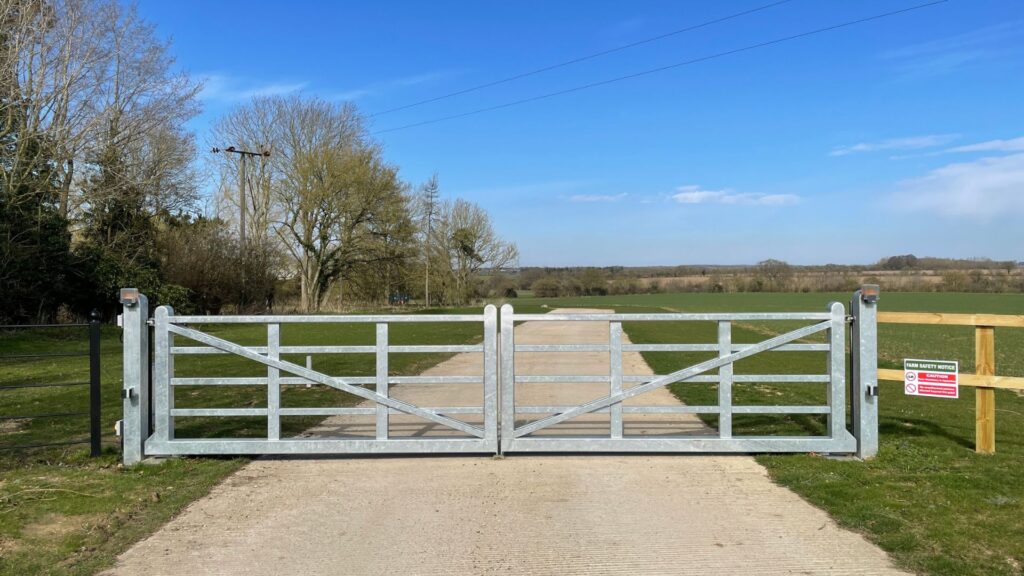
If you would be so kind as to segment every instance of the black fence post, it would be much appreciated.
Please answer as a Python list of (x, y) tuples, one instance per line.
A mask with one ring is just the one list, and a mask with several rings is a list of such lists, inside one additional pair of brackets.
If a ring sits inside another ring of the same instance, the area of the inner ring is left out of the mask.
[(101, 322), (99, 310), (93, 310), (90, 315), (89, 328), (90, 389), (90, 434), (91, 456), (96, 457), (101, 454), (101, 381), (100, 360)]

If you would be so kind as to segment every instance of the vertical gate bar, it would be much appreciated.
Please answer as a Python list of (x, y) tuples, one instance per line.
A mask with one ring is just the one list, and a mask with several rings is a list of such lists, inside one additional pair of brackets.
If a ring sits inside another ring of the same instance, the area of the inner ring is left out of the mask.
[(851, 301), (851, 314), (853, 318), (851, 333), (851, 414), (853, 433), (857, 440), (857, 456), (861, 458), (871, 458), (877, 455), (878, 447), (878, 402), (877, 367), (877, 303), (880, 288), (876, 285), (864, 285), (861, 289), (855, 292)]
[(484, 438), (488, 445), (493, 446), (496, 454), (499, 450), (498, 441), (498, 396), (498, 369), (497, 308), (493, 305), (487, 305), (484, 310), (484, 320), (483, 324), (484, 332), (483, 353), (484, 375), (483, 404), (484, 425), (485, 433)]
[(101, 441), (102, 437), (101, 426), (101, 358), (100, 354), (101, 334), (101, 319), (99, 311), (94, 309), (90, 314), (89, 327), (89, 355), (90, 385), (89, 397), (90, 415), (90, 453), (93, 458), (101, 455)]
[[(719, 383), (718, 393), (719, 415), (718, 422), (720, 438), (732, 438), (732, 390), (734, 370), (734, 365), (730, 363), (721, 367), (719, 371)], [(718, 326), (719, 357), (728, 356), (732, 351), (732, 323), (728, 321), (719, 321)]]
[[(267, 367), (267, 405), (268, 411), (267, 434), (268, 440), (280, 440), (281, 431), (280, 420), (280, 410), (281, 406), (280, 395), (281, 391), (280, 384), (280, 369)], [(267, 324), (267, 354), (268, 358), (276, 360), (280, 359), (280, 324)]]
[[(171, 384), (175, 374), (175, 355), (171, 353), (171, 349), (175, 344), (175, 335), (167, 330), (167, 374), (166, 378), (167, 390), (167, 406), (168, 414), (166, 420), (167, 432), (166, 439), (171, 440), (175, 439), (175, 426), (176, 420), (170, 413), (175, 407), (175, 397), (174, 388)], [(173, 309), (168, 306), (169, 316), (173, 316)]]
[(153, 392), (154, 436), (159, 440), (165, 441), (173, 438), (174, 418), (170, 415), (173, 408), (173, 395), (170, 384), (170, 376), (172, 368), (171, 357), (172, 336), (168, 330), (168, 324), (174, 312), (172, 307), (164, 305), (155, 310)]
[[(622, 322), (609, 322), (609, 334), (610, 394), (616, 394), (622, 391), (623, 372), (622, 365)], [(623, 439), (622, 401), (609, 406), (609, 414), (610, 436), (614, 439)]]
[[(388, 323), (377, 323), (376, 328), (376, 392), (386, 397), (389, 395), (388, 337)], [(389, 407), (382, 404), (376, 404), (376, 440), (387, 440), (389, 435)]]
[(508, 450), (514, 438), (515, 418), (515, 403), (514, 378), (515, 374), (514, 359), (514, 309), (510, 304), (504, 304), (500, 310), (500, 377), (499, 386), (501, 398), (500, 441), (501, 452)]
[(123, 410), (122, 434), (123, 444), (122, 460), (125, 465), (131, 465), (140, 462), (144, 455), (144, 442), (148, 434), (149, 420), (149, 339), (148, 328), (149, 310), (148, 299), (136, 289), (128, 288), (120, 291), (120, 301), (123, 306), (123, 382), (122, 386)]
[(845, 395), (846, 350), (845, 343), (846, 318), (844, 305), (839, 302), (834, 302), (830, 305), (831, 317), (828, 333), (830, 341), (828, 354), (830, 379), (828, 398), (830, 409), (828, 420), (829, 436), (834, 439), (840, 439), (845, 429), (845, 416), (846, 412)]

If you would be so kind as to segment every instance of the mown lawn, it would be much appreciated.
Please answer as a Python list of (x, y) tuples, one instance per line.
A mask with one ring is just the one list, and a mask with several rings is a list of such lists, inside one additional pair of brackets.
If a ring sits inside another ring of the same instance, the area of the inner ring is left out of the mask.
[[(919, 573), (950, 575), (1018, 575), (1024, 573), (1024, 481), (1024, 398), (1011, 391), (997, 391), (997, 453), (991, 456), (974, 454), (974, 390), (963, 386), (958, 401), (905, 397), (900, 383), (882, 382), (880, 402), (880, 451), (877, 458), (868, 462), (829, 459), (819, 455), (764, 455), (757, 457), (775, 480), (832, 514), (840, 524), (862, 533), (892, 555), (900, 566)], [(654, 310), (693, 311), (822, 311), (830, 300), (847, 301), (847, 294), (661, 294), (649, 295), (524, 301), (528, 305), (609, 307), (621, 312)], [(880, 328), (880, 366), (900, 369), (904, 357), (960, 360), (962, 371), (974, 371), (973, 328), (882, 324)], [(888, 294), (882, 295), (880, 310), (966, 312), (1024, 314), (1024, 295), (930, 294)], [(734, 384), (735, 404), (825, 404), (824, 384), (749, 384)], [(773, 434), (815, 435), (824, 433), (824, 416), (736, 415), (733, 434)], [(716, 342), (713, 323), (629, 323), (624, 327), (633, 342)], [(824, 353), (775, 352), (736, 363), (736, 373), (824, 373)], [(1024, 377), (1024, 329), (996, 329), (997, 373)], [(795, 327), (792, 323), (739, 323), (734, 328), (734, 341), (753, 342)], [(680, 384), (670, 387), (681, 400), (692, 405), (717, 405), (717, 387), (711, 384)], [(695, 354), (645, 353), (645, 359), (657, 373), (666, 373), (712, 356)], [(703, 420), (715, 427), (717, 418), (709, 414)]]
[[(104, 326), (102, 345), (104, 455), (89, 459), (87, 445), (63, 448), (0, 451), (0, 574), (91, 574), (110, 565), (119, 553), (151, 532), (249, 460), (242, 458), (180, 458), (126, 469), (120, 466), (119, 444), (113, 433), (114, 422), (121, 418), (121, 358), (120, 329)], [(86, 349), (83, 329), (0, 332), (0, 387), (22, 384), (80, 382), (88, 379), (87, 358), (5, 359), (1, 357), (35, 353), (78, 352)], [(0, 389), (0, 415), (87, 411), (88, 389), (77, 387)], [(0, 420), (0, 446), (27, 445), (87, 438), (88, 418)], [(374, 327), (369, 324), (344, 325), (284, 325), (281, 331), (282, 345), (364, 345), (374, 343)], [(176, 387), (177, 407), (265, 407), (265, 387), (246, 386), (208, 387)], [(392, 326), (390, 339), (393, 344), (461, 344), (478, 342), (483, 335), (479, 324), (419, 323)], [(261, 436), (266, 434), (266, 418), (194, 418), (177, 418), (176, 434), (180, 437)], [(219, 356), (182, 356), (175, 361), (178, 376), (265, 376), (266, 369), (242, 359)], [(282, 406), (348, 406), (360, 399), (326, 386), (286, 386), (282, 392)], [(314, 367), (336, 375), (371, 375), (374, 369), (373, 355), (314, 355)], [(265, 326), (208, 325), (204, 331), (244, 344), (266, 344)], [(392, 375), (416, 374), (446, 357), (438, 354), (394, 354), (389, 361)], [(320, 417), (290, 417), (282, 420), (282, 435), (295, 435), (319, 421)], [(305, 356), (285, 358), (304, 365)]]

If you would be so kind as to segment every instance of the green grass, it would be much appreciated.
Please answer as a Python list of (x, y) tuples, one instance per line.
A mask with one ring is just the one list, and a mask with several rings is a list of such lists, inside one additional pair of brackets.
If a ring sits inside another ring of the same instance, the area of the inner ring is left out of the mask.
[[(880, 400), (880, 449), (878, 457), (868, 462), (845, 461), (804, 454), (758, 456), (775, 481), (829, 512), (841, 525), (860, 532), (892, 555), (898, 565), (919, 573), (950, 575), (1020, 575), (1024, 564), (1024, 482), (1024, 398), (1010, 391), (997, 391), (997, 453), (990, 456), (974, 454), (974, 391), (964, 386), (959, 401), (904, 396), (900, 383), (883, 382)], [(822, 311), (830, 300), (847, 301), (846, 294), (660, 294), (522, 301), (528, 307), (588, 306), (613, 308), (621, 312), (659, 310), (686, 311)], [(899, 369), (904, 356), (960, 360), (962, 371), (974, 371), (973, 328), (902, 325), (880, 325), (880, 366)], [(963, 312), (1024, 314), (1024, 295), (906, 294), (882, 294), (880, 310)], [(824, 404), (824, 384), (735, 384), (735, 404)], [(825, 432), (825, 418), (813, 415), (747, 415), (734, 417), (734, 435), (817, 435)], [(627, 323), (624, 327), (633, 342), (716, 342), (713, 323)], [(793, 373), (824, 372), (824, 353), (775, 352), (737, 362), (736, 373)], [(997, 374), (1024, 377), (1024, 329), (996, 329)], [(794, 327), (791, 322), (739, 323), (733, 328), (735, 341), (757, 341)], [(663, 374), (711, 356), (707, 354), (643, 353), (653, 370)], [(692, 405), (717, 405), (717, 387), (710, 384), (679, 384), (669, 387), (683, 401)], [(715, 415), (703, 419), (715, 427)]]
[[(182, 458), (124, 469), (112, 426), (121, 416), (121, 347), (118, 328), (104, 327), (102, 345), (104, 455), (89, 459), (87, 446), (22, 451), (0, 451), (0, 574), (91, 574), (110, 565), (119, 553), (151, 532), (249, 460), (241, 458)], [(0, 389), (0, 415), (87, 411), (88, 387)], [(87, 357), (0, 360), (0, 385), (77, 382), (88, 380)], [(87, 438), (88, 419), (80, 418), (0, 420), (0, 445), (25, 445)], [(0, 355), (85, 351), (83, 329), (0, 331)], [(283, 325), (280, 336), (283, 345), (367, 345), (375, 341), (373, 324), (334, 325)], [(416, 323), (391, 326), (390, 341), (394, 344), (472, 343), (482, 339), (479, 323)], [(265, 387), (177, 387), (176, 407), (265, 407)], [(250, 437), (266, 435), (266, 418), (193, 418), (178, 418), (175, 431), (178, 437)], [(177, 376), (265, 376), (265, 368), (237, 357), (196, 355), (176, 358)], [(325, 386), (285, 386), (282, 392), (282, 406), (348, 406), (361, 399)], [(314, 368), (338, 375), (371, 375), (375, 362), (371, 354), (315, 355)], [(207, 325), (203, 331), (243, 344), (266, 344), (265, 326)], [(391, 374), (413, 375), (446, 358), (439, 354), (394, 354), (390, 361)], [(295, 435), (319, 421), (320, 417), (290, 417), (282, 420), (282, 435)], [(306, 357), (285, 357), (302, 365)], [(179, 338), (177, 345), (194, 344)]]

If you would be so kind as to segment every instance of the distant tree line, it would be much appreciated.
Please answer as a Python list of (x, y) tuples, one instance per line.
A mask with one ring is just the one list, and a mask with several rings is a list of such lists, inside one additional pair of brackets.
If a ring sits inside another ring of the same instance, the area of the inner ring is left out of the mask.
[[(221, 145), (270, 152), (249, 161), (243, 200), (236, 192), (242, 185), (237, 156), (219, 154), (201, 171), (195, 137), (185, 126), (199, 111), (200, 83), (176, 67), (169, 46), (132, 6), (114, 0), (0, 0), (0, 322), (46, 321), (83, 315), (96, 306), (113, 315), (118, 288), (132, 286), (184, 312), (259, 311), (288, 304), (307, 312), (355, 301), (385, 302), (424, 294), (428, 277), (433, 303), (461, 304), (482, 292), (481, 271), (516, 265), (516, 246), (498, 237), (486, 212), (468, 201), (441, 199), (436, 178), (422, 188), (401, 181), (397, 167), (387, 162), (354, 106), (301, 97), (254, 99), (219, 120), (213, 137)], [(220, 183), (212, 203), (200, 193), (207, 175)], [(245, 234), (239, 229), (244, 208)]]
[(542, 297), (673, 292), (851, 292), (864, 283), (878, 283), (887, 291), (933, 292), (938, 291), (971, 292), (1024, 292), (1024, 271), (1016, 262), (982, 259), (961, 260), (901, 255), (884, 258), (874, 265), (822, 265), (806, 266), (792, 265), (781, 260), (769, 259), (750, 266), (729, 265), (638, 267), (524, 267), (507, 280), (514, 291), (531, 290), (534, 296)]

